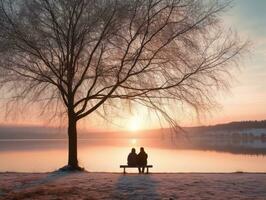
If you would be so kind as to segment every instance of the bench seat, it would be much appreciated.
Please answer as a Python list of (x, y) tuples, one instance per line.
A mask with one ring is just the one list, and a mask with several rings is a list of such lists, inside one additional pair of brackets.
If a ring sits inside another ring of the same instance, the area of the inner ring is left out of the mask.
[[(123, 168), (125, 170), (123, 172), (125, 175), (126, 171), (125, 169), (128, 168), (138, 168), (138, 166), (132, 166), (124, 165), (120, 165), (120, 168)], [(154, 166), (152, 165), (146, 165), (145, 168), (147, 169), (146, 173), (149, 173), (149, 168), (152, 168)]]

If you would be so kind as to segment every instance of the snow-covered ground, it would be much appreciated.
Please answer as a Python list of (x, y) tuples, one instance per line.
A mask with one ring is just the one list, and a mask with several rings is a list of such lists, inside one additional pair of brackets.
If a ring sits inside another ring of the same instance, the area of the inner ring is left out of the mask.
[(80, 172), (74, 173), (58, 172), (52, 173), (0, 173), (0, 199), (37, 199), (43, 199), (47, 200), (60, 199), (65, 200), (69, 199), (73, 200), (76, 199), (80, 200), (84, 199), (144, 199), (182, 199), (186, 200), (195, 199), (209, 199), (222, 200), (235, 199), (266, 200), (266, 174), (248, 174), (244, 173), (224, 174), (199, 174), (195, 173), (179, 174), (151, 174), (147, 175), (110, 173), (96, 173)]

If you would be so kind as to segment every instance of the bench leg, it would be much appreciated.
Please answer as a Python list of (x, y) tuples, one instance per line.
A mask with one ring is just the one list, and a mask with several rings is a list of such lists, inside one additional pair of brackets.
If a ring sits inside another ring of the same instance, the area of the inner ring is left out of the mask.
[(126, 172), (124, 167), (123, 170), (124, 168), (123, 172), (125, 175)]
[(146, 171), (147, 175), (149, 172), (149, 168), (147, 166), (147, 173)]

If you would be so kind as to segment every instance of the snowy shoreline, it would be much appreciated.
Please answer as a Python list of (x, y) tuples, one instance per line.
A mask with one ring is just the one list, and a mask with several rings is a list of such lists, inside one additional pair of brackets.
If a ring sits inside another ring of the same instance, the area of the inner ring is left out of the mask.
[(155, 173), (142, 175), (131, 173), (124, 175), (120, 173), (99, 173), (81, 172), (71, 173), (63, 172), (41, 173), (26, 173), (6, 172), (0, 174), (0, 199), (53, 199), (131, 199), (219, 199), (266, 199), (266, 173)]

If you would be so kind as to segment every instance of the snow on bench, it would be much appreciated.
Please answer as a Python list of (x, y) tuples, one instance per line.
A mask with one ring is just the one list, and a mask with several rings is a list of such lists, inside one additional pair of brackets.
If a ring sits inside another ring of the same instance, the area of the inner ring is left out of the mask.
[[(126, 173), (125, 169), (128, 168), (138, 168), (138, 166), (133, 166), (123, 165), (119, 165), (121, 166), (119, 167), (124, 169), (123, 173), (125, 174)], [(147, 170), (146, 171), (147, 175), (149, 172), (149, 168), (152, 168), (154, 166), (152, 165), (146, 165), (145, 167)]]

